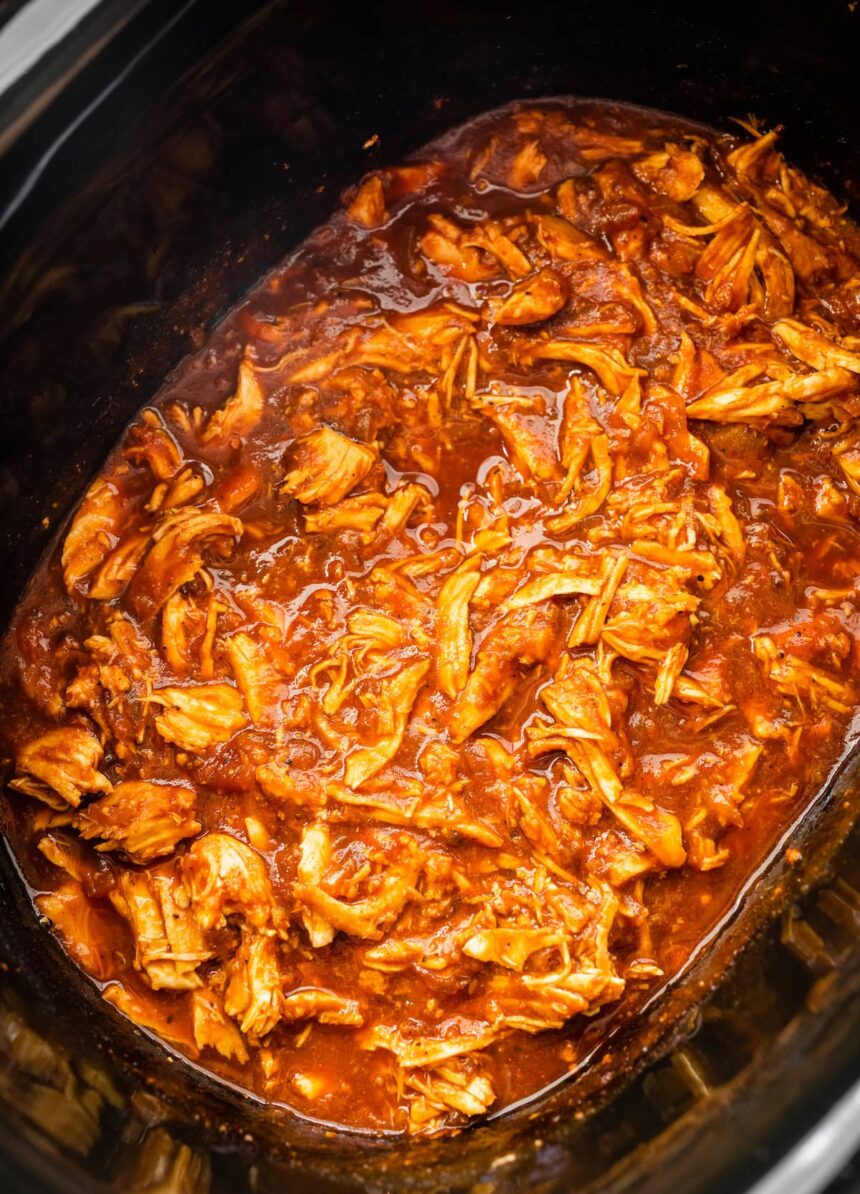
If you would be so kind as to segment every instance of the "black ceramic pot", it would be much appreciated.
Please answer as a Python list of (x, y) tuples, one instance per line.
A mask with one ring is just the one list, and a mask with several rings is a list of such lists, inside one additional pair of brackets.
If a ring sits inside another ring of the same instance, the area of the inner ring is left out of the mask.
[[(329, 213), (342, 187), (373, 165), (395, 160), (454, 123), (512, 98), (564, 94), (607, 97), (673, 111), (722, 128), (752, 112), (767, 124), (784, 123), (786, 154), (851, 202), (860, 172), (860, 127), (854, 95), (860, 14), (843, 1), (618, 6), (610, 0), (511, 3), (278, 1), (266, 4), (106, 2), (66, 47), (21, 84), (0, 115), (0, 621), (5, 621), (41, 552), (130, 417), (245, 289)], [(652, 1008), (636, 1033), (619, 1036), (586, 1072), (521, 1109), (443, 1141), (394, 1144), (329, 1132), (254, 1103), (180, 1062), (109, 1008), (38, 923), (11, 857), (0, 856), (0, 1187), (5, 1193), (158, 1191), (167, 1194), (266, 1194), (277, 1191), (623, 1192), (820, 1191), (860, 1144), (860, 838), (855, 827), (858, 758), (849, 757), (815, 804), (802, 831), (803, 865), (788, 873), (774, 856), (720, 942)]]

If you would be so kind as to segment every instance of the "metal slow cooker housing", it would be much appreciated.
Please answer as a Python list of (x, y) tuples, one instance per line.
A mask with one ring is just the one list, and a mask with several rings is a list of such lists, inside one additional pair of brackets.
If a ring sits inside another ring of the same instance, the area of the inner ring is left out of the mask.
[[(342, 187), (375, 165), (397, 158), (453, 124), (511, 98), (559, 94), (604, 96), (670, 110), (725, 128), (734, 116), (784, 122), (786, 154), (851, 202), (860, 172), (860, 131), (853, 91), (860, 14), (841, 3), (726, 3), (715, 14), (692, 4), (508, 3), (300, 2), (244, 4), (107, 1), (64, 47), (21, 83), (0, 114), (0, 621), (5, 623), (37, 559), (130, 417), (245, 289), (330, 212)], [(725, 932), (628, 1035), (614, 1039), (587, 1070), (529, 1105), (450, 1139), (396, 1145), (324, 1130), (253, 1102), (178, 1061), (107, 1006), (38, 922), (11, 855), (0, 855), (0, 1178), (4, 1191), (160, 1191), (166, 1194), (372, 1190), (514, 1192), (821, 1191), (860, 1145), (860, 835), (856, 827), (859, 754), (850, 752), (792, 839), (804, 862), (789, 869), (780, 850), (764, 866)]]

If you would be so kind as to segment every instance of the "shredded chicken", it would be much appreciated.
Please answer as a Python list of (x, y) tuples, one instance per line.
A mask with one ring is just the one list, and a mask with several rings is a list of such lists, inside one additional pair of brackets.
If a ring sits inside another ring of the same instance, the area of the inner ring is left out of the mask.
[(283, 491), (305, 504), (318, 503), (335, 507), (369, 473), (377, 458), (374, 450), (366, 445), (358, 443), (328, 426), (324, 426), (304, 437), (295, 445), (292, 455), (292, 466), (283, 483)]
[(112, 792), (89, 804), (74, 816), (72, 823), (84, 839), (98, 839), (97, 849), (101, 851), (122, 850), (134, 863), (143, 864), (173, 853), (180, 841), (196, 835), (202, 828), (201, 822), (195, 818), (196, 796), (193, 790), (182, 785), (141, 781), (126, 781), (115, 786)]
[(71, 725), (45, 732), (37, 738), (21, 745), (16, 756), (18, 775), (11, 782), (11, 786), (58, 809), (76, 808), (87, 793), (110, 792), (112, 784), (98, 768), (103, 756), (101, 744), (92, 732), (82, 727)]
[(193, 753), (202, 753), (217, 743), (226, 741), (247, 723), (241, 694), (228, 684), (220, 683), (185, 687), (166, 687), (151, 694), (150, 701), (162, 707), (162, 712), (155, 717), (155, 728), (165, 740)]
[(776, 131), (721, 138), (658, 114), (561, 101), (513, 104), (466, 126), (404, 165), (376, 169), (347, 191), (340, 211), (268, 278), (206, 346), (206, 370), (181, 369), (132, 424), (20, 603), (0, 666), (0, 754), (15, 764), (7, 813), (41, 914), (118, 1010), (238, 1086), (320, 1120), (372, 1131), (435, 1134), (498, 1111), (586, 1064), (590, 1051), (677, 976), (823, 786), (859, 709), (860, 234), (837, 201), (783, 160)]
[(135, 947), (134, 965), (143, 975), (153, 990), (187, 991), (202, 987), (203, 983), (197, 972), (200, 965), (212, 956), (191, 911), (188, 898), (183, 888), (169, 875), (144, 871), (123, 871), (110, 897), (115, 908), (127, 921), (133, 935)]

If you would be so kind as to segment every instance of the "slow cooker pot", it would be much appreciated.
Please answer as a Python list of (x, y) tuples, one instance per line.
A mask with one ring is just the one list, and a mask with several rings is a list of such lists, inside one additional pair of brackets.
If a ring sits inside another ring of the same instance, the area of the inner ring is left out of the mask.
[[(454, 123), (511, 98), (563, 94), (603, 96), (668, 110), (727, 129), (734, 117), (784, 124), (786, 154), (852, 204), (860, 161), (854, 74), (860, 15), (843, 3), (728, 3), (715, 10), (694, 4), (504, 3), (300, 2), (234, 5), (106, 2), (5, 101), (0, 118), (0, 618), (7, 618), (33, 566), (129, 418), (244, 290), (329, 213), (343, 186), (374, 165), (394, 160)], [(11, 855), (0, 857), (0, 1178), (4, 1191), (162, 1191), (173, 1194), (290, 1190), (560, 1191), (821, 1191), (860, 1145), (860, 835), (856, 826), (859, 753), (850, 752), (810, 810), (797, 839), (803, 863), (789, 867), (780, 851), (765, 863), (726, 931), (634, 1028), (611, 1040), (588, 1068), (542, 1096), (455, 1138), (394, 1144), (311, 1125), (215, 1083), (114, 1013), (39, 923)]]

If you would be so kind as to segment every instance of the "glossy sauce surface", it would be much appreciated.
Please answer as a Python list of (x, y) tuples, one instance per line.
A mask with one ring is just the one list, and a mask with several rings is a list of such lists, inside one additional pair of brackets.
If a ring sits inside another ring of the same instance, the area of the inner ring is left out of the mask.
[(858, 532), (858, 233), (831, 198), (784, 162), (771, 134), (734, 140), (630, 109), (553, 104), (514, 107), (471, 122), (404, 165), (370, 175), (345, 198), (345, 206), (232, 313), (132, 425), (27, 592), (3, 647), (2, 736), (13, 770), (6, 827), (44, 915), (113, 1005), (216, 1074), (313, 1118), (370, 1130), (434, 1132), (504, 1108), (577, 1066), (613, 1026), (682, 968), (782, 835), (802, 814), (842, 749), (856, 704)]

